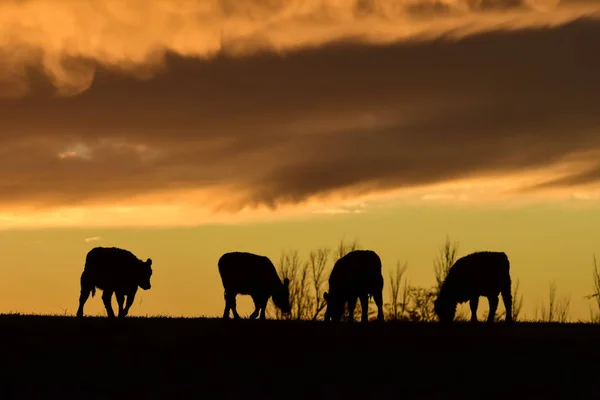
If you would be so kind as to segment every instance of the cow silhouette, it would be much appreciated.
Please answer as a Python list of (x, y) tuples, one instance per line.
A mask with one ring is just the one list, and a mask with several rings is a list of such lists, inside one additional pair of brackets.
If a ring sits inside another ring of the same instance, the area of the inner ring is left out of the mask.
[(230, 310), (233, 312), (234, 318), (239, 319), (239, 315), (236, 309), (236, 296), (239, 294), (251, 296), (255, 306), (255, 311), (248, 317), (253, 320), (260, 314), (260, 319), (264, 320), (268, 300), (272, 297), (273, 303), (284, 313), (290, 313), (289, 292), (289, 281), (286, 277), (282, 282), (278, 275), (275, 267), (268, 257), (245, 252), (230, 252), (222, 255), (217, 263), (224, 289), (225, 305), (223, 319), (229, 318)]
[(512, 303), (510, 265), (507, 255), (503, 252), (475, 252), (457, 260), (450, 269), (440, 289), (439, 295), (434, 304), (434, 310), (441, 322), (451, 322), (455, 316), (457, 304), (469, 301), (471, 312), (471, 322), (477, 322), (477, 310), (480, 296), (488, 297), (489, 304), (489, 313), (487, 323), (493, 323), (499, 300), (497, 296), (501, 295), (505, 306), (507, 323), (512, 322)]
[[(114, 247), (95, 247), (87, 253), (85, 267), (80, 279), (81, 287), (77, 317), (82, 317), (84, 306), (90, 294), (94, 297), (97, 287), (103, 291), (102, 298), (109, 318), (115, 318), (111, 303), (112, 294), (115, 293), (119, 308), (118, 317), (121, 318), (125, 317), (134, 301), (138, 286), (147, 291), (151, 288), (150, 279), (152, 275), (152, 261), (149, 257), (145, 262), (139, 259), (129, 251)], [(124, 307), (125, 297), (127, 301)]]
[(324, 292), (324, 297), (327, 304), (325, 315), (325, 321), (340, 321), (344, 311), (344, 305), (348, 303), (349, 321), (354, 321), (354, 311), (357, 299), (360, 299), (362, 312), (361, 322), (368, 322), (368, 306), (369, 296), (372, 296), (378, 309), (377, 320), (384, 321), (382, 293), (384, 282), (382, 272), (382, 266), (380, 258), (373, 250), (355, 250), (338, 259), (333, 268), (329, 278), (329, 292)]

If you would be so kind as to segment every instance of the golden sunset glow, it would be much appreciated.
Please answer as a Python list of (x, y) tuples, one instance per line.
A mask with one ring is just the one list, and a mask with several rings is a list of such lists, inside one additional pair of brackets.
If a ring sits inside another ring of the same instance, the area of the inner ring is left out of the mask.
[[(96, 246), (117, 246), (154, 260), (153, 288), (141, 294), (130, 314), (220, 315), (223, 305), (223, 291), (215, 264), (222, 253), (236, 250), (268, 255), (276, 264), (283, 249), (297, 248), (302, 254), (321, 246), (335, 247), (341, 238), (354, 239), (381, 255), (386, 276), (399, 260), (408, 262), (410, 279), (427, 286), (432, 282), (431, 262), (447, 234), (460, 243), (460, 256), (476, 250), (506, 251), (523, 292), (525, 313), (530, 316), (544, 299), (550, 282), (557, 281), (559, 292), (571, 294), (571, 319), (588, 319), (593, 254), (600, 250), (597, 228), (600, 224), (600, 1), (498, 0), (484, 2), (456, 0), (241, 0), (101, 0), (95, 1), (11, 0), (0, 3), (0, 153), (0, 244), (0, 312), (73, 313), (76, 307), (80, 276), (87, 251)], [(103, 314), (102, 302), (97, 298), (89, 300), (90, 313)], [(250, 309), (251, 300), (239, 299), (241, 309)]]

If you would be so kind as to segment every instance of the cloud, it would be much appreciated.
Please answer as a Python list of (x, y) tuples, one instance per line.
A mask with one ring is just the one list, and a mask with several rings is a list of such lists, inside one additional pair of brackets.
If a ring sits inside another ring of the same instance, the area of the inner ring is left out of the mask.
[(600, 181), (600, 162), (594, 161), (590, 162), (593, 166), (586, 169), (580, 169), (579, 171), (559, 177), (555, 177), (523, 189), (524, 191), (539, 190), (549, 188), (559, 188), (579, 186), (584, 186), (590, 184), (594, 184)]
[(384, 43), (449, 35), (459, 37), (479, 32), (501, 29), (521, 29), (525, 27), (542, 27), (565, 23), (586, 15), (597, 15), (599, 8), (598, 1), (565, 1), (560, 6), (557, 0), (252, 0), (159, 0), (143, 3), (137, 0), (85, 0), (74, 2), (47, 0), (5, 0), (0, 7), (0, 33), (3, 65), (0, 69), (1, 93), (10, 96), (21, 96), (29, 92), (33, 83), (28, 69), (39, 67), (61, 95), (73, 96), (87, 90), (95, 80), (98, 66), (128, 73), (141, 78), (149, 78), (164, 66), (165, 56), (168, 52), (187, 57), (210, 59), (226, 54), (240, 56), (268, 51), (284, 52), (319, 46), (340, 40), (371, 43)]
[[(45, 210), (48, 225), (69, 214), (72, 223), (90, 220), (81, 208), (112, 207), (113, 211), (99, 212), (98, 217), (121, 221), (136, 209), (159, 215), (158, 207), (165, 207), (173, 218), (186, 223), (209, 221), (213, 212), (248, 210), (260, 206), (282, 209), (299, 203), (319, 202), (319, 210), (345, 208), (325, 201), (333, 196), (342, 201), (372, 194), (423, 189), (419, 196), (462, 196), (470, 201), (508, 191), (516, 195), (545, 190), (583, 193), (598, 182), (600, 143), (600, 74), (600, 21), (592, 16), (563, 23), (597, 9), (598, 2), (565, 3), (553, 11), (543, 13), (518, 9), (473, 11), (404, 11), (387, 24), (381, 16), (358, 17), (354, 12), (316, 14), (315, 2), (286, 2), (297, 6), (279, 14), (268, 14), (269, 8), (235, 5), (225, 19), (229, 38), (228, 51), (195, 32), (198, 25), (190, 8), (209, 2), (183, 3), (181, 10), (134, 9), (127, 3), (81, 2), (73, 8), (41, 8), (28, 14), (41, 22), (23, 33), (22, 10), (9, 1), (0, 16), (13, 24), (0, 23), (0, 30), (13, 32), (1, 47), (16, 54), (9, 65), (38, 53), (15, 51), (25, 43), (43, 52), (83, 57), (70, 70), (93, 66), (93, 86), (70, 97), (56, 98), (43, 72), (30, 68), (27, 97), (0, 99), (0, 154), (2, 222), (17, 224), (15, 210)], [(163, 69), (141, 81), (120, 73), (123, 68), (141, 72), (156, 63)], [(478, 182), (467, 192), (440, 192), (439, 187), (462, 182)], [(85, 12), (94, 4), (106, 18), (101, 24)], [(20, 2), (26, 7), (52, 4), (41, 1)], [(492, 191), (484, 183), (503, 178)], [(22, 86), (19, 74), (12, 74), (10, 81)], [(46, 17), (55, 16), (55, 29), (47, 25)], [(142, 217), (136, 214), (127, 220), (139, 224)], [(241, 48), (265, 50), (245, 54)], [(152, 2), (168, 9), (168, 2)], [(54, 211), (70, 206), (70, 213)], [(141, 33), (139, 20), (148, 25)], [(195, 206), (205, 211), (190, 214)], [(436, 36), (457, 29), (452, 35)]]
[(98, 241), (102, 240), (102, 237), (98, 236), (93, 236), (95, 237), (89, 237), (84, 239), (85, 242), (88, 243), (94, 241)]
[(367, 204), (363, 203), (357, 204), (345, 204), (340, 207), (330, 208), (317, 208), (312, 211), (313, 214), (338, 215), (351, 214), (361, 214), (366, 212)]

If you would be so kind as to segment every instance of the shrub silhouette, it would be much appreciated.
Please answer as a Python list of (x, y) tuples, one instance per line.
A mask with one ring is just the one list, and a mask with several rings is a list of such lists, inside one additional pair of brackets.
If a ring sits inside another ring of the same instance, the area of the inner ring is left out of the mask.
[(340, 321), (346, 302), (348, 307), (348, 319), (351, 323), (354, 319), (354, 311), (357, 300), (360, 298), (362, 314), (361, 322), (368, 322), (368, 305), (369, 295), (373, 296), (377, 309), (377, 320), (384, 321), (382, 293), (384, 281), (383, 280), (381, 260), (375, 252), (370, 250), (354, 250), (337, 260), (331, 272), (329, 280), (329, 292), (324, 292), (324, 297), (327, 303), (327, 308), (325, 314), (325, 320)]
[(461, 258), (451, 267), (440, 289), (439, 295), (435, 302), (434, 309), (440, 321), (447, 322), (454, 320), (457, 304), (469, 301), (471, 312), (471, 322), (477, 322), (477, 310), (480, 296), (487, 296), (489, 303), (489, 311), (487, 322), (493, 323), (498, 304), (498, 297), (501, 293), (506, 312), (505, 322), (512, 322), (512, 303), (510, 269), (510, 265), (507, 255), (502, 252), (476, 252)]
[[(119, 307), (118, 318), (125, 317), (134, 301), (138, 286), (147, 291), (151, 288), (150, 279), (152, 275), (152, 261), (149, 257), (145, 262), (139, 259), (129, 251), (114, 247), (95, 247), (87, 253), (84, 270), (80, 279), (81, 287), (77, 317), (82, 317), (85, 304), (90, 294), (94, 297), (96, 288), (103, 290), (102, 298), (109, 318), (115, 318), (111, 303), (112, 294), (115, 293)], [(125, 297), (127, 301), (124, 307)]]
[(290, 313), (289, 290), (289, 281), (286, 277), (282, 284), (275, 267), (268, 257), (245, 252), (230, 252), (221, 256), (218, 262), (218, 267), (224, 289), (225, 307), (223, 315), (224, 319), (229, 318), (230, 309), (233, 313), (235, 319), (240, 319), (239, 315), (236, 309), (236, 295), (241, 294), (251, 296), (256, 308), (249, 318), (254, 319), (260, 314), (260, 319), (264, 319), (268, 300), (272, 297), (274, 304), (285, 313)]

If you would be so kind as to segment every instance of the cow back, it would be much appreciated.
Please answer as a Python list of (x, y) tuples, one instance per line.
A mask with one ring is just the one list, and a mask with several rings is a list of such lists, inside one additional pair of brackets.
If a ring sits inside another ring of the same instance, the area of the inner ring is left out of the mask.
[(93, 282), (94, 286), (104, 290), (109, 290), (128, 289), (137, 287), (137, 277), (140, 264), (144, 262), (140, 260), (129, 251), (114, 247), (96, 247), (87, 253), (84, 273), (87, 279)]
[(251, 295), (271, 295), (276, 287), (283, 285), (282, 284), (275, 267), (268, 257), (244, 252), (233, 252), (224, 254), (219, 260), (218, 265), (219, 272), (226, 293), (235, 293)]
[(338, 260), (335, 264), (330, 275), (329, 282), (329, 288), (330, 294), (346, 296), (347, 295), (359, 295), (365, 293), (373, 294), (381, 291), (383, 286), (382, 265), (379, 256), (374, 252), (370, 250), (356, 250), (347, 254)]
[(502, 252), (476, 252), (463, 257), (456, 261), (449, 271), (443, 286), (441, 290), (448, 291), (457, 301), (462, 302), (470, 300), (474, 296), (493, 296), (497, 295), (505, 288), (507, 284), (510, 285), (510, 264), (507, 255)]

